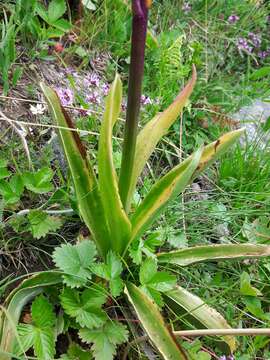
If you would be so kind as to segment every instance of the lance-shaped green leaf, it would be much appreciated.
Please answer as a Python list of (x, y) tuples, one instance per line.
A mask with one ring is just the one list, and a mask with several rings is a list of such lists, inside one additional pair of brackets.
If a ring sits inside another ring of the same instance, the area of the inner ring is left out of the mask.
[(193, 179), (208, 166), (210, 165), (231, 146), (236, 142), (243, 133), (244, 129), (237, 130), (227, 133), (214, 142), (204, 147), (198, 163), (199, 152), (196, 152), (191, 155), (184, 161), (173, 169), (156, 183), (136, 210), (131, 219), (133, 228), (132, 235), (132, 241), (142, 235), (145, 229), (151, 225), (156, 219), (166, 204), (180, 193), (187, 185)]
[[(227, 322), (222, 315), (218, 313), (215, 309), (209, 306), (201, 299), (198, 296), (194, 295), (180, 286), (176, 286), (175, 288), (165, 293), (165, 295), (171, 299), (181, 307), (185, 309), (191, 316), (195, 318), (208, 329), (229, 329), (231, 328)], [(236, 347), (236, 343), (234, 337), (230, 336), (223, 337), (229, 346), (232, 353)]]
[(168, 263), (182, 266), (186, 266), (194, 263), (206, 261), (221, 260), (225, 260), (247, 258), (256, 258), (261, 257), (270, 256), (270, 246), (263, 245), (247, 244), (225, 244), (223, 245), (206, 245), (193, 247), (169, 252), (165, 253), (161, 253), (157, 254), (159, 264), (160, 263)]
[[(21, 315), (21, 312), (25, 305), (29, 302), (36, 296), (42, 292), (46, 288), (44, 287), (55, 285), (61, 283), (62, 281), (61, 273), (51, 271), (46, 272), (38, 273), (30, 278), (22, 282), (19, 287), (15, 288), (9, 295), (6, 300), (4, 304), (8, 316), (3, 312), (0, 313), (1, 317), (0, 322), (0, 328), (1, 342), (0, 347), (1, 351), (8, 353), (12, 353), (15, 340), (15, 329)], [(11, 356), (7, 355), (0, 359), (4, 360), (10, 360)]]
[(141, 323), (148, 335), (159, 351), (163, 355), (164, 359), (169, 360), (186, 360), (188, 359), (184, 351), (179, 344), (167, 327), (159, 311), (157, 306), (151, 300), (148, 296), (147, 296), (137, 287), (133, 284), (130, 283), (126, 284), (125, 292), (130, 302), (133, 306)]
[(202, 152), (200, 148), (193, 156), (192, 160), (186, 165), (184, 162), (182, 166), (173, 169), (156, 183), (136, 210), (131, 219), (132, 225), (132, 241), (141, 236), (146, 229), (154, 222), (168, 203), (182, 192), (190, 181), (199, 164)]
[(121, 253), (125, 247), (130, 237), (131, 229), (131, 224), (123, 208), (122, 202), (120, 198), (117, 175), (113, 164), (112, 145), (112, 133), (113, 127), (118, 118), (121, 109), (122, 93), (122, 86), (120, 78), (117, 74), (111, 88), (106, 100), (105, 111), (100, 133), (98, 157), (99, 180), (100, 188), (100, 192), (109, 226), (110, 231), (113, 235), (111, 246), (114, 251)]
[(160, 140), (166, 133), (173, 123), (174, 123), (184, 107), (193, 90), (196, 80), (197, 76), (195, 67), (193, 67), (192, 79), (191, 79), (169, 107), (161, 113), (158, 114), (149, 122), (146, 125), (138, 134), (133, 168), (131, 182), (128, 194), (128, 205), (131, 200), (139, 177), (147, 161), (154, 150), (157, 144)]
[(103, 257), (108, 252), (109, 246), (110, 233), (102, 202), (96, 177), (90, 163), (85, 149), (77, 133), (74, 128), (72, 121), (67, 113), (61, 105), (60, 101), (55, 91), (43, 84), (41, 84), (41, 88), (44, 94), (54, 120), (59, 127), (59, 134), (66, 156), (72, 176), (76, 192), (80, 213), (86, 225), (88, 226), (95, 241), (98, 249)]

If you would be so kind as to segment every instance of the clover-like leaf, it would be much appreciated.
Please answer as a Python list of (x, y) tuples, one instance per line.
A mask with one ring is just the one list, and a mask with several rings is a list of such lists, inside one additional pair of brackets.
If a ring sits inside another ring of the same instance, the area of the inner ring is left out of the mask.
[(89, 344), (93, 344), (91, 349), (93, 350), (94, 356), (96, 360), (104, 359), (108, 360), (112, 360), (116, 354), (116, 346), (122, 344), (128, 340), (128, 332), (125, 326), (115, 321), (108, 320), (103, 326), (97, 329), (89, 330), (91, 329), (81, 329), (79, 333), (80, 338), (85, 342)]
[(100, 307), (106, 302), (106, 295), (103, 290), (93, 286), (85, 290), (80, 294), (78, 291), (70, 288), (65, 288), (62, 292), (60, 296), (62, 306), (67, 314), (73, 318), (75, 318), (76, 322), (82, 327), (86, 327), (90, 329), (98, 327), (102, 325), (106, 321), (107, 317), (106, 312)]
[(161, 298), (160, 292), (170, 291), (176, 284), (176, 277), (166, 272), (158, 272), (157, 264), (154, 258), (147, 258), (143, 263), (140, 269), (139, 276), (142, 290), (160, 306), (163, 306), (162, 296)]
[(90, 279), (92, 273), (90, 269), (95, 257), (96, 253), (96, 249), (94, 243), (88, 240), (84, 240), (76, 245), (64, 244), (54, 250), (53, 259), (57, 267), (61, 269), (64, 273), (64, 281), (68, 286), (73, 287), (77, 287), (85, 285), (88, 279)]
[(28, 215), (28, 219), (30, 223), (30, 228), (34, 238), (40, 239), (40, 238), (45, 236), (50, 232), (55, 231), (61, 227), (63, 222), (62, 221), (59, 217), (53, 216), (50, 215), (43, 211), (39, 210), (31, 210)]
[(26, 188), (31, 191), (35, 193), (40, 194), (46, 193), (52, 190), (53, 188), (51, 181), (53, 177), (53, 172), (50, 168), (46, 167), (45, 167), (34, 173), (32, 172), (27, 172), (23, 174), (23, 181)]
[(106, 258), (106, 264), (102, 263), (93, 265), (92, 267), (92, 271), (98, 276), (108, 281), (109, 283), (110, 289), (112, 296), (116, 297), (119, 296), (123, 289), (123, 282), (120, 276), (123, 270), (122, 264), (120, 260), (115, 254), (114, 252), (110, 251), (109, 251)]

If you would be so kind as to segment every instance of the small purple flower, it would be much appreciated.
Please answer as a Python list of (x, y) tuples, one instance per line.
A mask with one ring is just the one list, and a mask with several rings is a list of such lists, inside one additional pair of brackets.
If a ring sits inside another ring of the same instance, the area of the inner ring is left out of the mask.
[(68, 88), (56, 88), (56, 91), (60, 99), (62, 105), (64, 106), (68, 106), (72, 104), (74, 100), (74, 95), (72, 90)]
[(99, 76), (97, 74), (93, 73), (92, 73), (86, 77), (84, 81), (85, 85), (85, 86), (89, 86), (98, 87), (100, 82)]
[(104, 95), (108, 95), (110, 87), (111, 86), (107, 83), (104, 83), (102, 86), (102, 90), (104, 94)]
[(124, 100), (121, 105), (121, 108), (123, 112), (127, 110), (127, 104), (125, 100)]
[(269, 55), (270, 57), (270, 47), (269, 49), (262, 51), (259, 52), (258, 55), (259, 58), (264, 59), (268, 57)]
[(261, 43), (261, 38), (256, 34), (251, 32), (248, 34), (249, 38), (254, 46), (256, 48), (260, 47)]
[(78, 110), (80, 116), (84, 117), (90, 115), (91, 114), (90, 110), (82, 108)]
[(219, 357), (219, 360), (226, 360), (226, 356), (225, 355), (221, 355), (223, 356)]
[(141, 97), (141, 104), (143, 105), (147, 105), (152, 104), (152, 100), (147, 96), (143, 95)]
[(247, 39), (243, 38), (238, 38), (238, 39), (236, 43), (238, 50), (241, 51), (243, 50), (249, 53), (251, 53), (253, 50), (252, 46), (249, 45)]
[(270, 15), (268, 15), (266, 19), (266, 21), (269, 25), (270, 23)]
[(239, 21), (240, 17), (235, 14), (233, 14), (229, 16), (228, 21), (230, 24), (234, 24)]
[(232, 355), (227, 356), (225, 355), (221, 355), (223, 356), (219, 357), (219, 360), (234, 360), (234, 356)]
[(190, 3), (188, 2), (184, 2), (183, 7), (182, 5), (182, 9), (185, 14), (189, 13), (192, 9), (192, 7)]
[(90, 103), (96, 104), (99, 105), (101, 101), (100, 98), (99, 94), (98, 93), (94, 91), (95, 92), (93, 92), (87, 97), (87, 101)]

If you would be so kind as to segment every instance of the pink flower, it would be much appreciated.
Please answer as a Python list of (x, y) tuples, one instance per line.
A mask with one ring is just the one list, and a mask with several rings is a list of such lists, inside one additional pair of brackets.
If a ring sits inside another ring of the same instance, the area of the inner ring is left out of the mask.
[(64, 106), (68, 106), (72, 104), (74, 100), (74, 95), (72, 90), (68, 88), (56, 88), (56, 91), (60, 99), (62, 105)]

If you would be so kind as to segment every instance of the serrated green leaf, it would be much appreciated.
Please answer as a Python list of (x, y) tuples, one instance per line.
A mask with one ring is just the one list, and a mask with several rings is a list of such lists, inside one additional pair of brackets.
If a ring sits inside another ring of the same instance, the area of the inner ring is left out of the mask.
[(34, 173), (30, 172), (27, 172), (23, 174), (23, 181), (26, 188), (31, 191), (35, 193), (40, 194), (46, 193), (52, 190), (53, 188), (51, 181), (53, 177), (53, 172), (50, 168), (46, 167), (45, 167)]
[(86, 327), (90, 329), (98, 327), (102, 325), (106, 321), (107, 317), (106, 313), (100, 308), (106, 302), (106, 296), (103, 291), (101, 291), (94, 287), (92, 287), (83, 291), (81, 295), (79, 292), (70, 288), (65, 288), (60, 296), (62, 306), (67, 314), (72, 317), (75, 318), (77, 323), (82, 327)]
[(53, 307), (43, 295), (39, 295), (34, 301), (31, 308), (33, 324), (21, 324), (18, 328), (18, 332), (20, 340), (20, 344), (23, 347), (17, 346), (20, 355), (21, 354), (26, 351), (33, 346), (35, 355), (41, 360), (50, 360), (54, 358), (55, 350), (55, 340), (54, 329), (53, 327), (55, 323), (56, 317), (53, 311)]
[(51, 360), (54, 358), (55, 352), (55, 343), (54, 330), (49, 328), (44, 329), (43, 328), (41, 332), (40, 329), (35, 328), (34, 332), (35, 336), (34, 347), (34, 352), (38, 359), (43, 360)]
[(34, 326), (33, 326), (29, 324), (19, 324), (17, 327), (17, 332), (20, 340), (20, 344), (16, 343), (16, 344), (13, 350), (15, 355), (20, 355), (29, 350), (34, 345), (35, 335), (34, 330)]
[(24, 189), (23, 181), (22, 180), (21, 176), (16, 174), (7, 182), (6, 180), (0, 180), (0, 193), (2, 196), (6, 204), (11, 204), (11, 205), (16, 203), (19, 201)]
[(98, 156), (98, 167), (100, 191), (105, 211), (107, 215), (110, 230), (113, 235), (111, 239), (111, 248), (118, 253), (122, 254), (129, 240), (131, 232), (131, 224), (125, 211), (119, 194), (118, 181), (113, 161), (112, 148), (112, 134), (113, 128), (118, 118), (121, 109), (122, 93), (122, 84), (119, 76), (117, 74), (112, 85), (109, 93), (106, 99), (105, 111), (100, 132)]
[(150, 298), (145, 295), (144, 292), (134, 285), (135, 284), (128, 283), (125, 288), (125, 292), (130, 302), (133, 306), (143, 327), (156, 347), (166, 360), (186, 360), (188, 359), (184, 351), (175, 339), (171, 335), (156, 305), (152, 302)]
[(120, 276), (123, 270), (122, 264), (119, 258), (114, 252), (110, 251), (107, 256), (106, 259), (106, 263), (110, 279), (114, 279)]
[(164, 240), (160, 237), (160, 233), (159, 232), (155, 232), (151, 234), (145, 239), (143, 241), (142, 239), (138, 239), (134, 241), (133, 242), (129, 248), (129, 252), (131, 257), (135, 264), (139, 265), (142, 261), (142, 256), (144, 253), (147, 257), (156, 258), (155, 254), (155, 250), (157, 246), (160, 247), (164, 242)]
[(161, 293), (153, 288), (150, 287), (145, 285), (141, 285), (140, 288), (151, 300), (161, 308), (164, 306), (164, 302)]
[(105, 280), (109, 281), (110, 289), (112, 296), (116, 297), (119, 296), (123, 289), (123, 282), (120, 276), (123, 270), (122, 264), (120, 260), (115, 254), (114, 252), (110, 251), (107, 255), (106, 260), (106, 264), (94, 264), (92, 267), (92, 271), (98, 276), (105, 279)]
[(96, 254), (96, 249), (94, 244), (88, 240), (85, 240), (75, 245), (67, 244), (62, 244), (60, 247), (56, 248), (53, 254), (53, 259), (57, 267), (64, 272), (64, 281), (68, 286), (73, 287), (82, 286), (86, 284), (87, 280), (91, 278), (92, 271), (91, 273), (90, 267), (94, 261)]
[(89, 344), (93, 343), (92, 348), (94, 355), (95, 359), (98, 360), (104, 359), (108, 360), (112, 360), (116, 354), (116, 346), (122, 344), (128, 340), (128, 333), (126, 327), (118, 322), (108, 320), (103, 326), (98, 329), (91, 330), (89, 329), (81, 329), (79, 333), (80, 338), (85, 342)]
[(28, 219), (30, 223), (30, 228), (34, 238), (40, 239), (40, 238), (45, 236), (50, 232), (54, 232), (59, 229), (62, 225), (62, 220), (58, 217), (49, 215), (49, 214), (40, 210), (31, 210), (28, 215)]
[[(224, 329), (229, 329), (231, 328), (227, 322), (220, 313), (219, 313), (213, 308), (209, 306), (201, 299), (195, 295), (194, 295), (180, 286), (176, 286), (175, 288), (165, 293), (168, 297), (181, 307), (185, 309), (191, 316), (195, 318), (203, 324), (206, 328), (213, 329), (217, 329), (219, 328)], [(235, 350), (236, 346), (235, 338), (232, 336), (225, 336), (224, 339), (228, 344), (232, 352)]]
[(156, 275), (157, 269), (157, 265), (155, 260), (150, 258), (149, 258), (145, 260), (140, 268), (139, 278), (142, 285), (147, 284), (152, 278), (155, 273)]
[(48, 20), (51, 24), (53, 23), (62, 16), (63, 16), (66, 11), (66, 4), (65, 0), (51, 0), (49, 4), (48, 11)]
[(240, 279), (240, 290), (241, 294), (248, 296), (253, 296), (257, 297), (258, 296), (262, 296), (262, 293), (257, 289), (251, 285), (251, 281), (250, 277), (248, 273), (244, 271), (245, 272), (242, 272)]
[(38, 328), (52, 327), (55, 325), (56, 319), (55, 313), (54, 313), (52, 304), (46, 299), (44, 295), (38, 295), (40, 296), (36, 297), (32, 304), (31, 311), (32, 315), (32, 319), (35, 326), (40, 327)]
[(180, 250), (165, 253), (161, 253), (157, 254), (157, 258), (159, 263), (167, 263), (174, 264), (182, 266), (186, 266), (195, 263), (205, 261), (221, 260), (225, 260), (247, 258), (253, 258), (266, 256), (270, 256), (270, 246), (257, 245), (249, 244), (227, 244), (223, 245), (207, 245), (192, 247)]
[[(12, 291), (8, 295), (5, 300), (4, 306), (7, 310), (9, 317), (6, 317), (5, 313), (0, 312), (0, 316), (1, 332), (1, 342), (0, 347), (2, 351), (8, 353), (12, 353), (15, 345), (16, 344), (15, 339), (16, 337), (14, 332), (14, 328), (18, 323), (22, 310), (28, 302), (29, 302), (36, 296), (42, 292), (46, 287), (51, 286), (58, 284), (62, 282), (61, 274), (55, 271), (44, 271), (40, 273), (37, 273), (33, 276), (23, 281)], [(8, 356), (3, 357), (3, 360), (10, 360), (10, 356), (6, 355)]]
[(69, 347), (67, 354), (61, 355), (61, 360), (90, 360), (93, 358), (91, 353), (82, 349), (78, 344), (72, 343)]
[(37, 11), (38, 16), (40, 16), (42, 20), (43, 20), (48, 23), (49, 19), (48, 18), (48, 14), (45, 8), (41, 3), (37, 2), (35, 10)]
[(54, 120), (59, 127), (59, 135), (65, 152), (72, 176), (75, 187), (79, 211), (84, 221), (91, 232), (91, 234), (101, 255), (105, 258), (106, 255), (110, 247), (109, 239), (113, 238), (110, 233), (107, 219), (105, 215), (104, 207), (100, 195), (98, 183), (94, 172), (89, 160), (86, 150), (79, 137), (75, 129), (71, 119), (62, 106), (58, 96), (55, 91), (41, 83), (41, 87)]
[(175, 287), (176, 283), (176, 277), (166, 272), (157, 272), (157, 265), (155, 260), (151, 258), (147, 258), (143, 263), (140, 269), (139, 278), (140, 278), (140, 282), (142, 286), (140, 288), (161, 307), (163, 306), (163, 302), (162, 297), (159, 292), (167, 291)]

